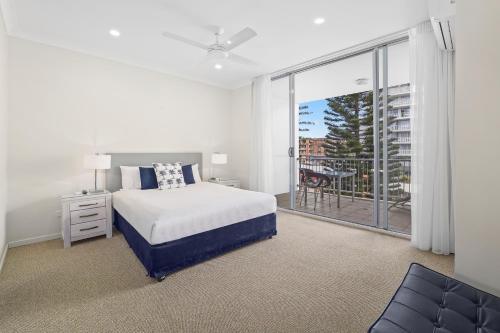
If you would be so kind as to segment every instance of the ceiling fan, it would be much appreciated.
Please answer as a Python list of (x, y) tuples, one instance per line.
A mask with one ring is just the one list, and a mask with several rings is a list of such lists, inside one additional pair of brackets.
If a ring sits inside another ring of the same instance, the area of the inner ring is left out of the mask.
[(257, 65), (253, 61), (230, 52), (236, 47), (246, 42), (258, 34), (252, 29), (248, 27), (242, 30), (224, 41), (221, 41), (221, 38), (224, 33), (224, 29), (221, 27), (210, 27), (215, 36), (215, 43), (208, 45), (203, 44), (169, 32), (164, 32), (161, 34), (165, 37), (172, 39), (206, 50), (208, 60), (213, 62), (216, 69), (222, 69), (222, 62), (229, 60), (229, 61), (243, 65)]

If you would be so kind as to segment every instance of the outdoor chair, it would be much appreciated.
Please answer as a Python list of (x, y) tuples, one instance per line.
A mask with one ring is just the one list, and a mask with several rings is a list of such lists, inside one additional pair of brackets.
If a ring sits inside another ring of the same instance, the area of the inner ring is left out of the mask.
[[(309, 169), (299, 169), (299, 196), (300, 198), (299, 205), (301, 205), (307, 194), (308, 189), (313, 189), (314, 197), (314, 210), (316, 210), (317, 202), (318, 195), (324, 193), (324, 188), (329, 187), (332, 185), (331, 181), (329, 177), (323, 174), (315, 172)], [(328, 193), (329, 199), (329, 204), (331, 208), (330, 192)], [(302, 195), (300, 195), (300, 191), (302, 188)]]

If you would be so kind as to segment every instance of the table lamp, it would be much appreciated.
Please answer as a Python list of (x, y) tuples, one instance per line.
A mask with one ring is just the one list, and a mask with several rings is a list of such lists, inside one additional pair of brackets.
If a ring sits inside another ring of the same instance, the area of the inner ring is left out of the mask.
[(98, 190), (97, 187), (97, 170), (103, 170), (111, 168), (111, 155), (97, 154), (89, 154), (84, 156), (84, 168), (89, 169), (94, 169), (94, 183), (95, 187), (93, 192), (92, 190), (91, 193), (95, 193), (104, 192), (104, 189)]
[[(215, 152), (216, 153), (212, 153), (211, 159), (211, 163), (214, 165), (222, 165), (227, 164), (227, 154), (223, 153)], [(211, 178), (217, 181), (220, 181), (220, 178), (216, 177), (213, 177)]]

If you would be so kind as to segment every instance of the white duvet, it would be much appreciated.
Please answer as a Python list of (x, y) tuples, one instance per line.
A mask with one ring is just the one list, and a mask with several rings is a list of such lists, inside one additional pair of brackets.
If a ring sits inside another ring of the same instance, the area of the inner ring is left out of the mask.
[(206, 182), (202, 182), (181, 188), (165, 190), (124, 190), (113, 193), (113, 207), (152, 245), (163, 243), (251, 219), (276, 212), (276, 198), (269, 194), (238, 189)]

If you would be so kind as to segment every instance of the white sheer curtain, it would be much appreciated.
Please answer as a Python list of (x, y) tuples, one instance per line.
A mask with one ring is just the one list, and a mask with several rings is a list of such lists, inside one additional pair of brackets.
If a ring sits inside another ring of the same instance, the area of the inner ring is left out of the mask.
[(252, 102), (251, 125), (251, 131), (252, 135), (251, 140), (250, 173), (249, 186), (251, 190), (269, 193), (273, 193), (273, 163), (272, 140), (272, 123), (271, 100), (271, 80), (269, 75), (264, 75), (254, 79), (252, 86)]
[(412, 95), (413, 118), (412, 123), (412, 174), (411, 178), (412, 212), (412, 244), (422, 250), (430, 250), (435, 253), (442, 254), (449, 254), (454, 252), (454, 221), (453, 214), (452, 177), (454, 134), (454, 54), (438, 48), (436, 40), (430, 22), (425, 22), (410, 31), (410, 64), (411, 68), (410, 79)]

